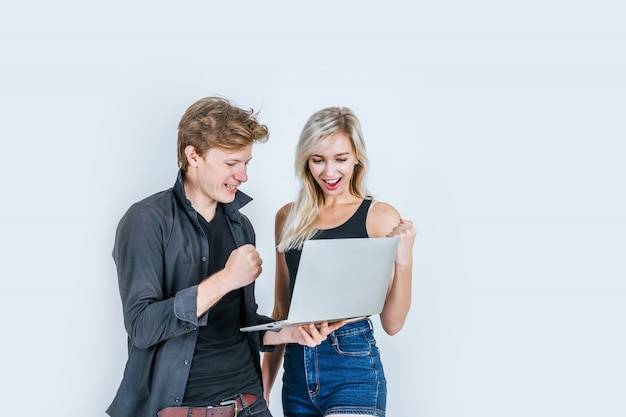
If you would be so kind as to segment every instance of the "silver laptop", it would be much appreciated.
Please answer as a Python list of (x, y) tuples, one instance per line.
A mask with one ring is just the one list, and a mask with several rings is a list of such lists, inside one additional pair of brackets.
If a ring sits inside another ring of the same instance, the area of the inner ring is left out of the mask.
[(282, 327), (327, 321), (331, 322), (344, 319), (352, 320), (380, 313), (383, 308), (399, 241), (397, 237), (391, 238), (358, 238), (309, 240), (304, 243), (295, 283), (287, 320), (278, 321), (240, 328), (241, 331), (278, 330)]

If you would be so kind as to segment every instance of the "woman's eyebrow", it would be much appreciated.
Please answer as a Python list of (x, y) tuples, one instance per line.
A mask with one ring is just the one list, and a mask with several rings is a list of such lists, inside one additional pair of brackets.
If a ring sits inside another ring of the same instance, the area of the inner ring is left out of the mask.
[[(348, 155), (351, 153), (349, 152), (344, 152), (340, 153), (333, 155), (333, 157), (336, 157)], [(325, 156), (317, 154), (312, 154), (311, 157), (319, 157), (323, 158)]]

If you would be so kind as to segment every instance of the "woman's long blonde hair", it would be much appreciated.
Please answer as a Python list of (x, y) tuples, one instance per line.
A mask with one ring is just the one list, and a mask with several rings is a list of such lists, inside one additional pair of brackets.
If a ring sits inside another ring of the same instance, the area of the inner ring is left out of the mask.
[(359, 120), (349, 107), (329, 107), (318, 111), (311, 116), (304, 126), (297, 145), (295, 157), (295, 168), (296, 176), (300, 183), (296, 200), (292, 205), (281, 232), (277, 249), (281, 252), (291, 249), (300, 248), (305, 241), (313, 236), (317, 230), (314, 225), (319, 213), (319, 208), (324, 202), (324, 193), (313, 177), (308, 166), (309, 160), (312, 155), (319, 153), (327, 146), (334, 133), (343, 132), (350, 138), (358, 162), (352, 176), (349, 189), (351, 194), (360, 198), (366, 198), (370, 195), (366, 185), (366, 177), (369, 166), (369, 162)]

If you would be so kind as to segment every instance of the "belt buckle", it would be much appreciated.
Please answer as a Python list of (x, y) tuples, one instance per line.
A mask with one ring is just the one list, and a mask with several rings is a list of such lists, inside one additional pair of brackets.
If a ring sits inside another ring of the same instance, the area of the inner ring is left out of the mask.
[(228, 406), (233, 405), (234, 407), (234, 416), (236, 417), (238, 413), (237, 404), (236, 399), (230, 399), (232, 400), (227, 400), (220, 402), (219, 406)]

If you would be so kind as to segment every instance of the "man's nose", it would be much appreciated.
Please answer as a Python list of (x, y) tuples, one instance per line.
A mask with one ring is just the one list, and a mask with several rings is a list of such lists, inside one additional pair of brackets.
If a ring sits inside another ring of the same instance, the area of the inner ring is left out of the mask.
[(243, 166), (236, 171), (234, 176), (236, 180), (242, 182), (242, 183), (247, 181), (248, 180), (247, 169), (247, 165), (243, 164), (241, 165)]

